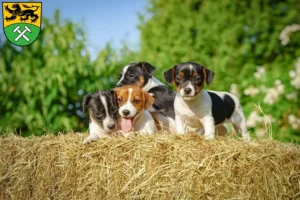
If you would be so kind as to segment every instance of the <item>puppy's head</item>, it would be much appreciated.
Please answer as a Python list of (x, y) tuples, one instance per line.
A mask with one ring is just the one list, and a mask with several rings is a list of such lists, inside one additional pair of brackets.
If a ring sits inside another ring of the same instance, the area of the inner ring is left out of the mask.
[(147, 93), (147, 92), (143, 90), (139, 87), (134, 85), (126, 85), (128, 86), (118, 87), (120, 88), (115, 88), (115, 92), (116, 92), (119, 109), (119, 113), (121, 116), (121, 126), (123, 131), (126, 132), (130, 131), (132, 127), (132, 123), (135, 117), (141, 113), (145, 110), (147, 110), (154, 102), (154, 98)]
[(121, 71), (118, 77), (119, 81), (117, 84), (117, 87), (121, 87), (125, 85), (136, 85), (142, 88), (147, 84), (149, 80), (152, 76), (152, 74), (155, 69), (155, 67), (150, 64), (146, 62), (142, 62), (138, 63), (132, 63), (124, 67)]
[(117, 128), (118, 124), (118, 104), (117, 104), (115, 92), (112, 90), (108, 90), (106, 91), (100, 91), (93, 94), (87, 94), (84, 98), (82, 105), (83, 109), (83, 114), (86, 108), (88, 108), (91, 121), (90, 123), (94, 122), (98, 124), (103, 130), (107, 132), (111, 132), (115, 130)]
[(170, 84), (174, 83), (178, 93), (182, 96), (184, 100), (191, 100), (195, 98), (201, 91), (203, 88), (205, 82), (208, 86), (212, 81), (214, 76), (214, 72), (204, 67), (203, 65), (191, 62), (186, 62), (174, 66), (173, 68), (166, 71), (164, 73), (165, 80)]

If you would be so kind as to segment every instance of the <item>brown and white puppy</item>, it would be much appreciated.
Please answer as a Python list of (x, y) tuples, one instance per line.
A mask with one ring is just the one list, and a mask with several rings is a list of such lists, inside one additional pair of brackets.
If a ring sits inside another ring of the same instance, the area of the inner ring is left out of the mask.
[(118, 106), (115, 92), (112, 90), (108, 90), (104, 91), (100, 91), (92, 94), (88, 94), (85, 96), (82, 104), (83, 108), (83, 114), (85, 110), (88, 107), (90, 119), (89, 128), (89, 136), (83, 141), (83, 145), (89, 142), (94, 141), (102, 137), (111, 137), (114, 132), (120, 130), (120, 117), (118, 113)]
[(132, 63), (122, 68), (118, 78), (119, 80), (116, 87), (121, 87), (125, 85), (136, 85), (140, 87), (154, 97), (155, 100), (153, 104), (148, 110), (152, 115), (155, 119), (161, 122), (164, 128), (170, 131), (175, 131), (175, 120), (174, 105), (175, 93), (167, 86), (154, 77), (153, 73), (156, 68), (149, 63), (145, 62), (140, 62), (136, 63)]
[(139, 87), (134, 85), (127, 85), (122, 87), (116, 88), (114, 89), (116, 93), (119, 109), (119, 113), (121, 116), (121, 128), (124, 133), (128, 133), (134, 131), (139, 132), (145, 134), (152, 134), (157, 131), (154, 119), (151, 115), (147, 110), (154, 102), (154, 98), (145, 91)]
[(207, 91), (203, 89), (205, 82), (208, 86), (212, 81), (214, 77), (214, 72), (197, 63), (190, 62), (186, 62), (174, 66), (173, 68), (163, 73), (164, 74), (166, 81), (170, 84), (174, 83), (177, 90), (177, 92), (174, 103), (175, 112), (176, 130), (177, 134), (182, 134), (186, 132), (185, 126), (193, 128), (204, 128), (204, 135), (206, 139), (211, 139), (215, 137), (215, 126), (219, 126), (225, 123), (232, 123), (237, 134), (242, 134), (243, 140), (250, 140), (249, 132), (247, 130), (246, 121), (241, 106), (237, 97), (229, 93), (225, 92)]

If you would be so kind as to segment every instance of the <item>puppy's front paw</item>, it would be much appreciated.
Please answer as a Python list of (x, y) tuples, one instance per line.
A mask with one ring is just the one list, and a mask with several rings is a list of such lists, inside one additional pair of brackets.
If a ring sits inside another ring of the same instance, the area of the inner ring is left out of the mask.
[(245, 134), (242, 134), (242, 137), (245, 142), (250, 142), (251, 139), (249, 133)]
[(81, 144), (83, 145), (91, 142), (90, 140), (85, 139)]
[(122, 133), (125, 138), (128, 138), (130, 134), (130, 132), (124, 132)]
[(95, 134), (90, 134), (82, 143), (82, 144), (86, 144), (91, 142), (94, 141), (98, 140), (100, 138)]
[(199, 128), (195, 130), (196, 133), (202, 136), (206, 133), (205, 132), (203, 128)]
[(205, 140), (210, 140), (215, 139), (215, 134), (211, 133), (212, 134), (205, 134), (204, 136)]

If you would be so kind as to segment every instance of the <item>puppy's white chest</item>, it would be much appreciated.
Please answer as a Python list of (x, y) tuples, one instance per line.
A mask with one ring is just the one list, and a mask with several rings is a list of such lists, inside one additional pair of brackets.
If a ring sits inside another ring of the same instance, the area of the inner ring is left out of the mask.
[(210, 113), (209, 108), (208, 110), (209, 104), (208, 106), (206, 105), (207, 103), (204, 104), (203, 97), (200, 97), (194, 101), (184, 102), (180, 97), (176, 97), (175, 102), (175, 106), (176, 114), (179, 115), (184, 124), (185, 124), (191, 127), (198, 128), (202, 126), (200, 120), (206, 115)]
[(140, 132), (146, 134), (152, 134), (156, 132), (157, 131), (155, 123), (150, 113), (146, 110), (139, 116), (135, 120), (133, 124), (134, 131)]
[(175, 106), (176, 112), (185, 123), (189, 125), (194, 127), (198, 125), (199, 123), (199, 118), (198, 114), (194, 112), (185, 105), (180, 105), (182, 106)]
[(186, 119), (191, 118), (195, 118), (199, 117), (198, 114), (199, 106), (197, 105), (188, 105), (184, 102), (183, 102), (179, 99), (176, 96), (175, 103), (175, 109), (178, 114), (183, 118)]
[(178, 110), (179, 113), (182, 119), (189, 120), (195, 120), (199, 118), (196, 114), (197, 113), (195, 113), (190, 110), (181, 108), (181, 109)]
[(195, 113), (189, 112), (185, 112), (187, 113), (182, 113), (181, 118), (184, 122), (186, 124), (192, 127), (198, 127), (200, 123), (199, 115), (198, 117)]

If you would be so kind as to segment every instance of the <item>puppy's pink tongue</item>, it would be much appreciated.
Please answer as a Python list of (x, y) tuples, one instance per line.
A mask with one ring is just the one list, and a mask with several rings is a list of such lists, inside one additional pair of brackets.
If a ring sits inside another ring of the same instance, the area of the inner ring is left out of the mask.
[(121, 118), (122, 120), (121, 121), (121, 125), (122, 131), (127, 132), (129, 132), (130, 131), (132, 126), (131, 119), (129, 118), (125, 119), (127, 118)]

